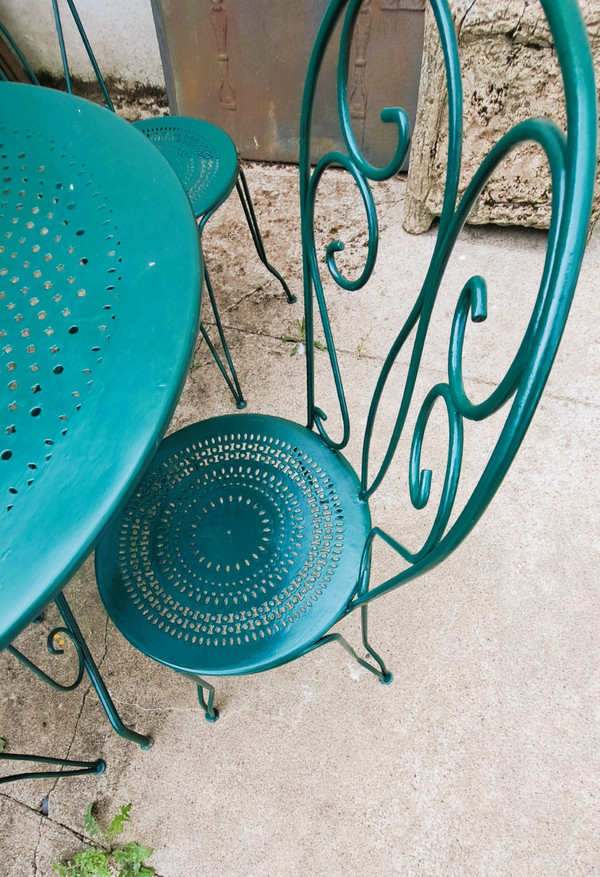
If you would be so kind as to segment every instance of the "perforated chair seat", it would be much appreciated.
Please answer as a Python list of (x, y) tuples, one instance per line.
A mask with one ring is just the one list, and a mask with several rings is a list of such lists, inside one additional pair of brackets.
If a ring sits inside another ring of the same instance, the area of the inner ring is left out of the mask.
[(253, 414), (214, 418), (177, 431), (163, 442), (152, 465), (125, 508), (105, 532), (96, 553), (96, 572), (101, 597), (113, 622), (133, 645), (154, 659), (177, 670), (195, 674), (234, 675), (267, 669), (295, 658), (328, 631), (343, 612), (355, 590), (363, 547), (371, 526), (368, 505), (358, 499), (359, 482), (352, 468), (340, 454), (325, 447), (319, 436), (296, 423), (273, 417)]
[(229, 136), (221, 129), (205, 121), (187, 117), (176, 116), (156, 118), (134, 122), (134, 126), (150, 139), (169, 162), (180, 180), (190, 200), (196, 219), (213, 212), (227, 199), (235, 184), (238, 174), (238, 160), (235, 145)]

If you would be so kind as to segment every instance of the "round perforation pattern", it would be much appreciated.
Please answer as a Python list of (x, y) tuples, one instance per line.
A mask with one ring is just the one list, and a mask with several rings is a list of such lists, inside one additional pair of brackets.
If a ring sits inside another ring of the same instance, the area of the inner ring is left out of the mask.
[[(55, 141), (24, 129), (19, 130), (0, 124), (0, 368), (2, 411), (0, 422), (1, 511), (10, 512), (20, 496), (36, 482), (85, 405), (105, 355), (116, 316), (121, 267), (119, 230), (100, 181)], [(48, 155), (47, 164), (41, 164), (36, 154)]]
[(173, 168), (187, 194), (197, 219), (215, 209), (227, 196), (233, 187), (238, 173), (237, 153), (233, 142), (223, 130), (205, 121), (187, 117), (175, 116), (134, 122), (135, 127), (154, 143)]
[(210, 139), (195, 131), (170, 124), (168, 120), (164, 122), (156, 119), (151, 126), (144, 128), (145, 135), (161, 149), (175, 170), (192, 202), (202, 197), (202, 193), (218, 178), (220, 171), (220, 155)]
[[(277, 637), (286, 638), (296, 623), (311, 613), (319, 613), (321, 600), (340, 609), (354, 588), (358, 567), (348, 573), (345, 555), (349, 527), (360, 546), (364, 525), (354, 528), (356, 511), (342, 501), (336, 482), (315, 455), (292, 436), (266, 434), (257, 430), (240, 428), (202, 433), (201, 423), (193, 435), (183, 429), (184, 441), (174, 445), (172, 435), (168, 454), (160, 453), (107, 540), (115, 557), (110, 573), (99, 566), (99, 587), (108, 610), (123, 633), (139, 646), (139, 635), (144, 640), (143, 651), (168, 663), (161, 640), (176, 641), (188, 654), (182, 664), (199, 672), (243, 662), (243, 655), (267, 640), (275, 651)], [(327, 592), (341, 587), (343, 592), (336, 598)], [(102, 556), (110, 555), (105, 545)]]

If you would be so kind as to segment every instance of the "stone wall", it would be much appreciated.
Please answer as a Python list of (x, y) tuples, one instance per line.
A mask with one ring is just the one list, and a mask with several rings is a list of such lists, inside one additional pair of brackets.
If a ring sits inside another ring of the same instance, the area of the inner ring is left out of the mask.
[[(550, 116), (564, 128), (565, 111), (562, 81), (549, 29), (539, 2), (531, 0), (451, 0), (457, 34), (464, 92), (464, 120), (463, 153), (460, 192), (464, 190), (484, 156), (505, 131), (515, 123), (532, 116)], [(426, 14), (424, 53), (416, 124), (412, 142), (404, 227), (410, 233), (424, 232), (441, 212), (447, 149), (447, 120), (445, 74), (442, 52), (433, 15), (428, 7)], [(551, 197), (549, 172), (544, 154), (536, 145), (528, 144), (517, 148), (494, 174), (470, 216), (469, 222), (525, 225), (545, 228), (549, 225)], [(584, 0), (580, 4), (588, 29), (596, 69), (600, 70), (600, 0)], [(597, 218), (599, 210), (599, 188), (597, 182), (592, 221)]]

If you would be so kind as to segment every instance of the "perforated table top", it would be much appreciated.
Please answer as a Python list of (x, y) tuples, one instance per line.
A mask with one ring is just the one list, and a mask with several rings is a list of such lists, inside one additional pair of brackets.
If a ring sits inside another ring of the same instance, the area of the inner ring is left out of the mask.
[(0, 481), (0, 648), (6, 645), (54, 597), (91, 550), (101, 530), (150, 459), (168, 423), (185, 378), (198, 327), (201, 283), (197, 230), (191, 208), (171, 167), (142, 134), (106, 109), (63, 93), (34, 86), (0, 83)]

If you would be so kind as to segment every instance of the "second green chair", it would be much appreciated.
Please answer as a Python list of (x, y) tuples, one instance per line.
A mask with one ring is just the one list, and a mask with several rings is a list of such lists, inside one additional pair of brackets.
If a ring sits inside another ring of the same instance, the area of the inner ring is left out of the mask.
[[(191, 202), (198, 224), (200, 237), (208, 220), (227, 198), (235, 185), (260, 260), (280, 283), (290, 303), (296, 300), (280, 273), (271, 265), (267, 258), (244, 172), (239, 163), (236, 148), (230, 137), (221, 129), (205, 121), (183, 116), (168, 116), (139, 121), (134, 123), (156, 146), (173, 167)], [(204, 274), (205, 282), (226, 362), (222, 362), (202, 323), (201, 333), (233, 395), (239, 409), (246, 405), (225, 337), (209, 275), (205, 264)]]

